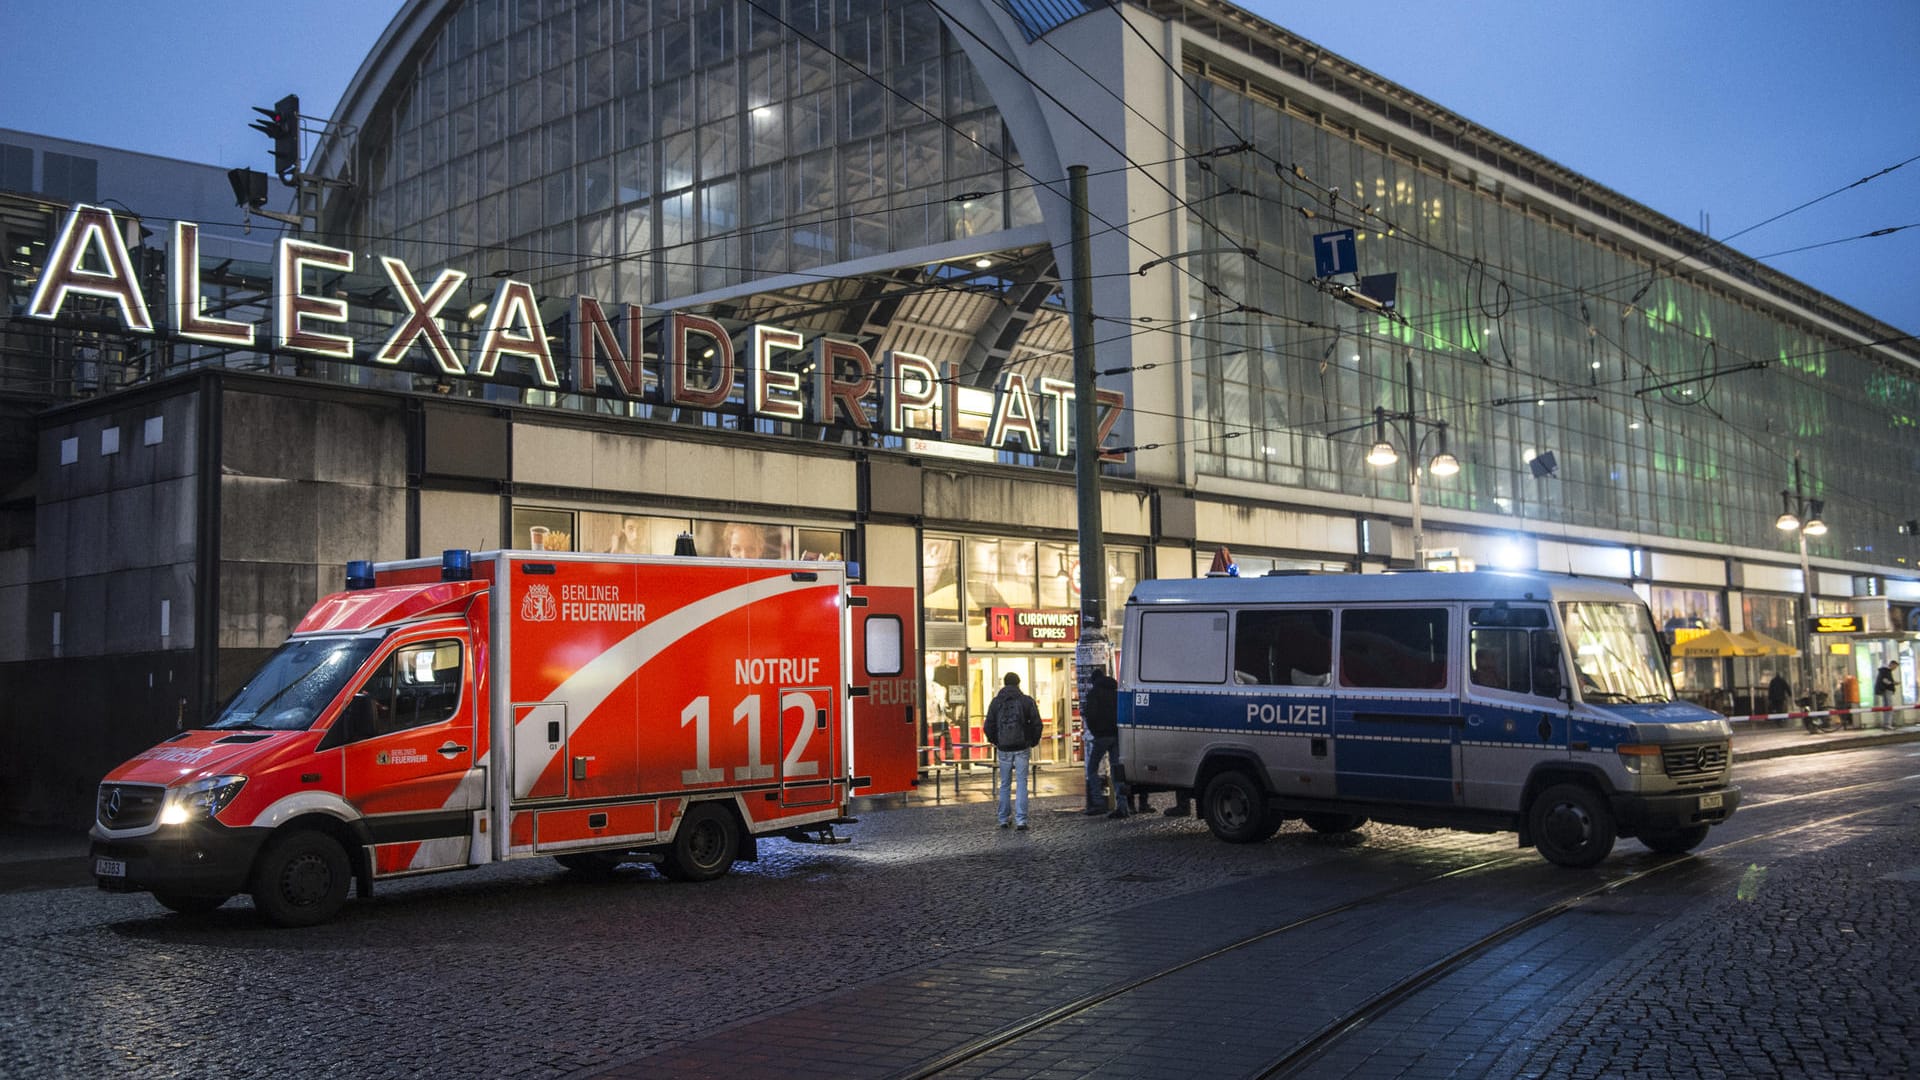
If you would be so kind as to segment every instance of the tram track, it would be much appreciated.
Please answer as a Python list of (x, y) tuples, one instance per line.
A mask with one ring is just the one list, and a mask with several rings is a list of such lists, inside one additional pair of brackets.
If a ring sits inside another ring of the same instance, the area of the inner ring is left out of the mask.
[[(1661, 856), (1651, 865), (1611, 872), (1602, 880), (1504, 919), (1500, 925), (1424, 964), (1322, 1022), (1286, 1050), (1244, 1074), (1263, 1078), (1300, 1076), (1335, 1048), (1394, 1010), (1416, 994), (1458, 972), (1497, 947), (1595, 900), (1665, 873), (1700, 865), (1703, 857), (1833, 826), (1884, 810), (1874, 807), (1763, 830), (1709, 846), (1687, 855)], [(890, 1074), (892, 1080), (915, 1080), (942, 1075), (978, 1058), (1002, 1052), (1017, 1053), (1023, 1041), (1040, 1039), (1102, 1007), (1290, 935), (1325, 925), (1342, 915), (1398, 900), (1440, 884), (1537, 861), (1530, 851), (1487, 859), (1329, 905), (1185, 959), (1070, 1000), (981, 1035), (907, 1069)], [(1910, 784), (1920, 776), (1912, 775), (1768, 798), (1742, 807), (1745, 817), (1809, 800)]]

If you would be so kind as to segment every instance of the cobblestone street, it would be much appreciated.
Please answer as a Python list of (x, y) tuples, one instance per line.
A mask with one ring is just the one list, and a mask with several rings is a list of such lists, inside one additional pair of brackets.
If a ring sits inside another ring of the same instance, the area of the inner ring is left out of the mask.
[[(638, 866), (603, 884), (575, 880), (543, 860), (385, 885), (330, 925), (295, 932), (265, 929), (242, 899), (201, 920), (168, 915), (147, 897), (104, 894), (70, 879), (59, 834), (16, 834), (0, 884), (7, 929), (0, 937), (0, 1063), (8, 1076), (648, 1076), (885, 1075), (1016, 1019), (1194, 958), (1287, 918), (1444, 869), (1516, 858), (1465, 883), (1312, 935), (1319, 960), (1290, 944), (1202, 978), (1116, 999), (1073, 1023), (1107, 1051), (1091, 1058), (1072, 1040), (954, 1066), (950, 1075), (1227, 1076), (1286, 1041), (1277, 1030), (1372, 984), (1431, 944), (1442, 920), (1513, 906), (1604, 870), (1661, 863), (1629, 840), (1596, 872), (1563, 871), (1515, 849), (1513, 837), (1369, 826), (1353, 837), (1325, 837), (1292, 824), (1265, 845), (1222, 845), (1196, 819), (1084, 817), (1067, 773), (1054, 769), (1026, 833), (997, 830), (977, 779), (955, 800), (866, 813), (840, 848), (766, 843), (762, 860), (708, 885), (673, 884)], [(1910, 930), (1920, 888), (1915, 744), (1806, 755), (1749, 759), (1740, 776), (1750, 801), (1669, 884), (1591, 899), (1422, 991), (1432, 1004), (1395, 1011), (1301, 1076), (1882, 1076), (1914, 1074), (1919, 959)], [(1350, 931), (1366, 947), (1345, 955), (1331, 945)]]

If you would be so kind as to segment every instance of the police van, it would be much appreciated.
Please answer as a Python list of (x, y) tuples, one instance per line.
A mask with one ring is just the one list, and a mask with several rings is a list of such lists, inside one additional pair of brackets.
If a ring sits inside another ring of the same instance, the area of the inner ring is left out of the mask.
[(1624, 585), (1547, 574), (1414, 572), (1142, 581), (1126, 605), (1119, 722), (1124, 776), (1138, 791), (1173, 791), (1198, 800), (1201, 815), (1219, 839), (1241, 843), (1266, 840), (1291, 816), (1322, 833), (1350, 832), (1368, 821), (1486, 832), (1513, 831), (1553, 863), (1580, 868), (1600, 862), (1623, 835), (1661, 852), (1690, 851), (1736, 810), (1741, 792), (1730, 779), (1730, 726), (1723, 716), (1675, 697), (1667, 652), (1644, 601)]

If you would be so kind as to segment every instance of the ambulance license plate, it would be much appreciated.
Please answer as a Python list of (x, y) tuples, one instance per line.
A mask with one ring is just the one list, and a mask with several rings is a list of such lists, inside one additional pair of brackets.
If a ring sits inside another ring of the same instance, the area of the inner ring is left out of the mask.
[(1723, 804), (1723, 793), (1716, 792), (1700, 795), (1698, 808), (1702, 811), (1720, 809)]
[(95, 858), (95, 876), (124, 878), (126, 874), (126, 864), (122, 860), (103, 858)]

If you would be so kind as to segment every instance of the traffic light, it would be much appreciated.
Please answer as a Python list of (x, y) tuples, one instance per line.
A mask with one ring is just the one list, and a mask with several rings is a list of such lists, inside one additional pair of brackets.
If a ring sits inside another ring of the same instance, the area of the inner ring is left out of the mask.
[(266, 134), (273, 140), (274, 173), (287, 184), (294, 184), (293, 175), (298, 172), (301, 163), (299, 97), (291, 94), (279, 100), (272, 109), (253, 107), (263, 118), (252, 122), (249, 126)]
[(228, 175), (236, 200), (236, 205), (256, 210), (264, 206), (268, 200), (268, 179), (265, 173), (246, 168), (228, 169)]

